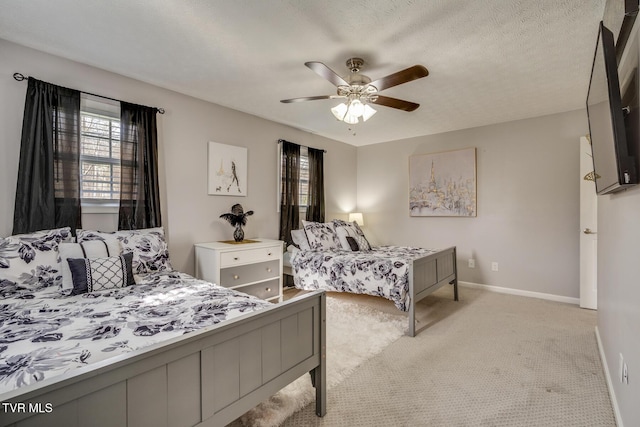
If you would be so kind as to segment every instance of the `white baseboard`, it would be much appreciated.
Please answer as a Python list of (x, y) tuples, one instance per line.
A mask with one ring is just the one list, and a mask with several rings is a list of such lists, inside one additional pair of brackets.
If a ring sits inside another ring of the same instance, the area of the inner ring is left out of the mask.
[(612, 378), (609, 370), (600, 336), (598, 327), (596, 325), (595, 329), (595, 333), (601, 360), (604, 370), (607, 385), (612, 405), (614, 412), (617, 427), (623, 427), (623, 424), (619, 408), (615, 394), (613, 386)]
[(489, 285), (479, 284), (471, 282), (459, 281), (460, 286), (483, 289), (489, 291), (508, 294), (542, 299), (571, 304), (579, 305), (579, 298), (575, 298), (562, 296), (551, 294), (529, 291), (515, 289)]

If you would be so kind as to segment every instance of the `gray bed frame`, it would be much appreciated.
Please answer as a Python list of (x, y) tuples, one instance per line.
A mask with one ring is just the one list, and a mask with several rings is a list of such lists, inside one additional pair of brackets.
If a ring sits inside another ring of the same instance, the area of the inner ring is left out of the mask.
[(415, 320), (415, 304), (446, 284), (452, 284), (454, 291), (454, 300), (459, 301), (458, 288), (456, 247), (449, 247), (449, 248), (430, 254), (412, 261), (410, 268), (409, 279), (409, 291), (411, 298), (411, 303), (408, 315), (408, 328), (407, 335), (413, 337), (416, 335)]
[(87, 366), (41, 383), (28, 386), (0, 395), (0, 426), (23, 427), (33, 426), (92, 427), (111, 426), (115, 427), (224, 426), (308, 371), (316, 391), (316, 414), (323, 417), (326, 412), (326, 300), (324, 291), (316, 291), (287, 301), (189, 334)]
[[(408, 326), (407, 335), (412, 337), (416, 336), (415, 319), (415, 304), (448, 283), (453, 285), (455, 302), (459, 300), (458, 291), (458, 285), (456, 247), (453, 246), (422, 257), (415, 259), (411, 262), (409, 276), (409, 291), (411, 298), (411, 303), (408, 314)], [(293, 270), (290, 264), (284, 267), (284, 273), (293, 276)]]

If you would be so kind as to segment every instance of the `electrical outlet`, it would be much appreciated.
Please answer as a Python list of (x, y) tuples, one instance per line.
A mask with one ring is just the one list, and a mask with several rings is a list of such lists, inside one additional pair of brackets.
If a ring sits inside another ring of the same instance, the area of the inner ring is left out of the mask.
[(492, 262), (491, 265), (491, 270), (493, 271), (497, 271), (495, 272), (499, 271), (499, 269), (498, 262)]
[(628, 370), (627, 365), (625, 362), (623, 365), (622, 382), (626, 384), (628, 384)]
[(468, 259), (468, 267), (471, 268), (475, 268), (475, 259)]

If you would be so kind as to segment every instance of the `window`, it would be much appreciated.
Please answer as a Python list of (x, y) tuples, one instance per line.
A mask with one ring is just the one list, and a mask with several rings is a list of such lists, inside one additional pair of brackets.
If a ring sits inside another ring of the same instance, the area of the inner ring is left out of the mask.
[(83, 94), (81, 104), (81, 150), (80, 157), (81, 179), (81, 197), (83, 205), (94, 205), (110, 206), (118, 204), (120, 189), (120, 120), (119, 103), (113, 103)]
[(309, 201), (309, 165), (308, 152), (307, 147), (301, 146), (300, 155), (300, 170), (299, 193), (300, 218), (304, 218), (307, 208)]
[[(298, 201), (301, 220), (305, 218), (306, 213), (309, 200), (309, 167), (308, 148), (304, 146), (300, 146), (300, 162), (299, 181), (298, 188), (299, 194)], [(280, 205), (282, 185), (281, 186), (282, 180), (285, 175), (285, 162), (280, 149), (280, 145), (278, 145), (278, 154), (281, 165), (280, 172), (278, 178), (278, 210), (280, 209)]]

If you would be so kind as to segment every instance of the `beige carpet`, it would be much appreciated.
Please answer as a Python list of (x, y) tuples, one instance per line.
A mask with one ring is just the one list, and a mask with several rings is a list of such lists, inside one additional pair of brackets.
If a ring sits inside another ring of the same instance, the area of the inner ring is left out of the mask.
[[(313, 403), (287, 418), (283, 426), (597, 426), (616, 426), (595, 338), (596, 312), (581, 309), (576, 306), (530, 298), (495, 293), (461, 287), (461, 302), (453, 302), (451, 287), (445, 287), (419, 304), (417, 313), (420, 320), (419, 332), (416, 338), (401, 337), (376, 356), (361, 365), (352, 375), (328, 392), (328, 414), (323, 418), (315, 417)], [(391, 303), (380, 298), (344, 296), (348, 299), (392, 313), (395, 309)]]
[[(400, 311), (390, 312), (378, 310), (367, 305), (349, 301), (348, 297), (336, 294), (328, 294), (326, 300), (327, 338), (327, 387), (329, 391), (346, 378), (362, 363), (379, 353), (390, 344), (402, 336), (406, 328), (406, 318)], [(229, 425), (235, 427), (245, 426), (250, 427), (270, 427), (280, 425), (286, 418), (309, 403), (315, 401), (315, 390), (311, 384), (310, 376), (306, 374)], [(288, 293), (287, 297), (291, 297), (298, 292)]]

